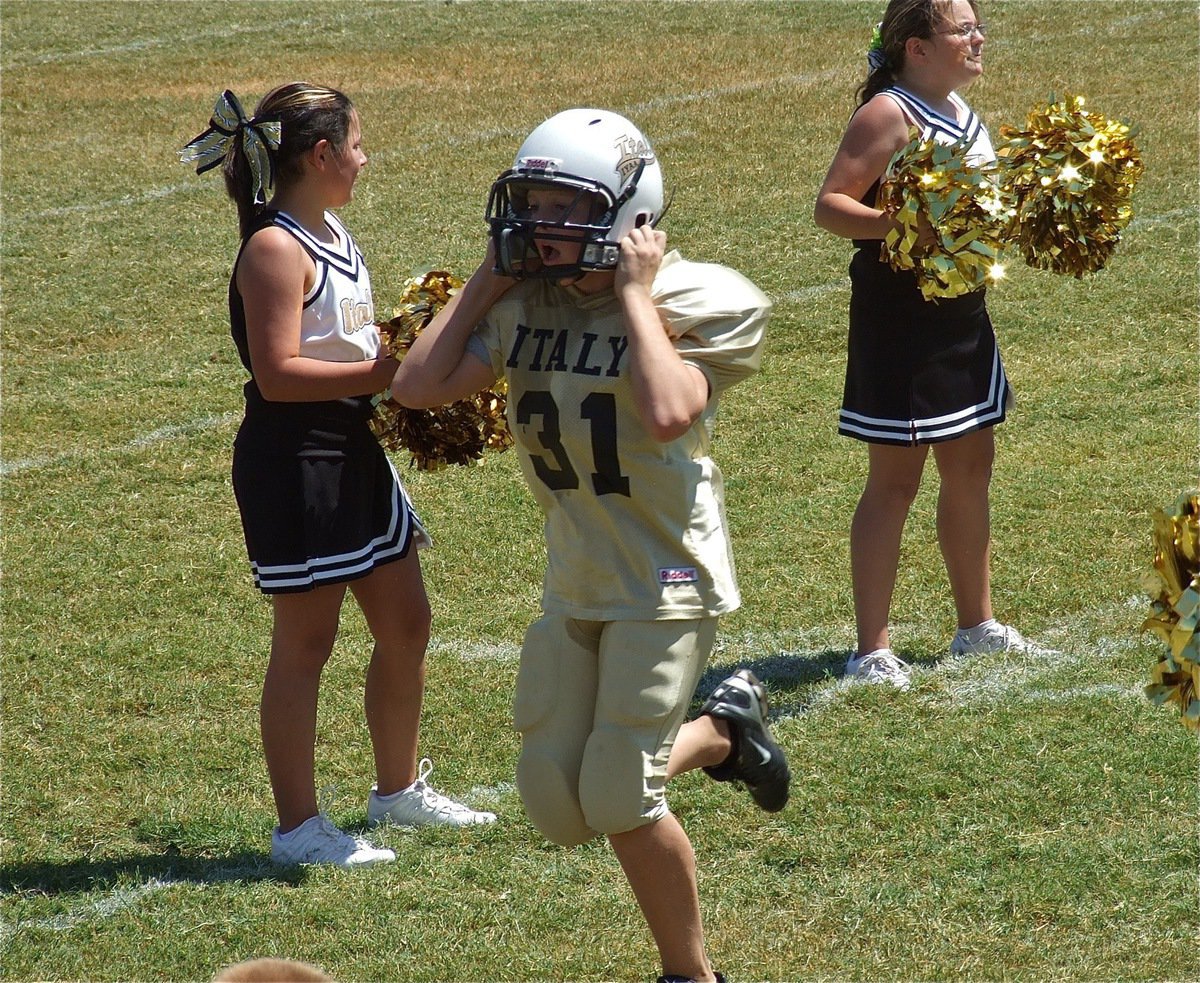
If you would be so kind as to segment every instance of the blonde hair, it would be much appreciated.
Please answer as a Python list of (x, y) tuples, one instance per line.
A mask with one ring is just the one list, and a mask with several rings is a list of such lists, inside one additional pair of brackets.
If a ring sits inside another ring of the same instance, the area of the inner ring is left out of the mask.
[[(354, 109), (352, 102), (345, 94), (335, 89), (303, 82), (293, 82), (275, 88), (260, 100), (253, 117), (258, 122), (279, 121), (281, 125), (280, 148), (271, 152), (274, 185), (285, 187), (302, 176), (302, 156), (321, 140), (327, 140), (339, 152), (345, 148)], [(240, 231), (244, 238), (257, 216), (265, 206), (256, 203), (250, 168), (240, 145), (226, 156), (223, 172), (227, 193), (237, 206)]]
[(231, 965), (225, 968), (214, 977), (213, 983), (332, 983), (332, 978), (313, 965), (292, 960), (269, 958), (256, 958)]

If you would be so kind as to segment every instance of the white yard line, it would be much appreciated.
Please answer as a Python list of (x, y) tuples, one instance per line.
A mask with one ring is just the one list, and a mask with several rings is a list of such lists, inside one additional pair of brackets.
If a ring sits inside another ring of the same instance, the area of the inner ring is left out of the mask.
[[(814, 86), (828, 80), (835, 73), (828, 71), (820, 73), (779, 76), (691, 92), (662, 96), (625, 107), (625, 112), (634, 116), (648, 112), (668, 109), (697, 102), (708, 102), (729, 96), (767, 89)], [(19, 215), (8, 214), (7, 221), (12, 225), (73, 215), (97, 214), (103, 216), (128, 207), (154, 201), (180, 193), (205, 191), (207, 186), (203, 182), (189, 181), (146, 190), (136, 195), (126, 195), (97, 202), (54, 207)], [(527, 134), (527, 126), (493, 127), (465, 131), (417, 144), (405, 145), (403, 149), (374, 151), (371, 156), (378, 161), (394, 157), (415, 158), (451, 147), (478, 144), (500, 139), (516, 140)], [(665, 144), (688, 135), (682, 132), (662, 135), (656, 142)]]
[(181, 882), (152, 878), (144, 884), (126, 888), (119, 888), (89, 899), (65, 913), (42, 919), (20, 920), (13, 924), (6, 920), (0, 927), (0, 944), (7, 945), (16, 934), (23, 931), (35, 930), (46, 931), (68, 931), (87, 922), (108, 918), (139, 903), (144, 897)]
[(64, 452), (49, 456), (0, 461), (0, 477), (5, 477), (25, 471), (72, 464), (97, 458), (105, 459), (232, 424), (240, 419), (240, 414), (235, 413), (207, 416), (180, 424), (166, 426), (134, 438), (120, 445)]

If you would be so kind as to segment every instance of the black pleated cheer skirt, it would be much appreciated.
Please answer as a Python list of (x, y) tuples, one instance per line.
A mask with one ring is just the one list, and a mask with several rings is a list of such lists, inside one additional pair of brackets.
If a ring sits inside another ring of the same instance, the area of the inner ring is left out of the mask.
[(1003, 421), (1011, 402), (1011, 395), (982, 290), (962, 297), (925, 301), (911, 272), (896, 272), (878, 258), (878, 243), (863, 242), (849, 265), (852, 284), (847, 370), (838, 432), (868, 442), (908, 445), (926, 444), (949, 440)]
[[(277, 419), (247, 413), (234, 445), (232, 478), (255, 584), (266, 594), (306, 591), (318, 586), (358, 579), (382, 564), (405, 557), (415, 538), (427, 538), (397, 473), (360, 413), (314, 412), (306, 418), (293, 403)], [(329, 409), (333, 404), (298, 404)]]

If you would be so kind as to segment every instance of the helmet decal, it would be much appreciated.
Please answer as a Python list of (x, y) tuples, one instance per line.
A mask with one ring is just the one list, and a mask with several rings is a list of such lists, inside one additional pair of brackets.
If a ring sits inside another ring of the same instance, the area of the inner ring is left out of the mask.
[(616, 165), (616, 169), (623, 182), (635, 173), (643, 160), (650, 164), (655, 161), (654, 155), (645, 139), (640, 136), (623, 135), (615, 142), (615, 148), (620, 156)]
[(549, 158), (542, 158), (531, 157), (527, 158), (523, 158), (517, 163), (520, 169), (540, 171), (551, 173), (557, 170), (562, 161)]

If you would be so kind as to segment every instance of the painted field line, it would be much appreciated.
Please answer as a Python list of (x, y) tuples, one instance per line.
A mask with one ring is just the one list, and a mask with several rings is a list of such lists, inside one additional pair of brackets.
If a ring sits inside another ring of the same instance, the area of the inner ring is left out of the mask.
[(431, 639), (427, 651), (428, 656), (443, 656), (457, 658), (463, 661), (481, 661), (514, 662), (518, 660), (520, 655), (520, 645), (506, 642), (495, 643), (483, 641), (464, 642), (442, 639)]
[[(205, 872), (202, 877), (152, 877), (143, 884), (113, 889), (93, 897), (87, 897), (70, 911), (43, 919), (6, 919), (0, 926), (0, 949), (8, 945), (17, 934), (30, 931), (69, 931), (81, 925), (111, 917), (139, 904), (150, 895), (171, 887), (203, 888), (211, 884), (261, 878), (265, 871), (275, 870), (274, 866), (265, 856), (261, 863), (246, 863), (216, 868)], [(0, 893), (1, 898), (21, 900), (21, 891)]]
[[(74, 60), (97, 59), (168, 46), (193, 45), (209, 40), (224, 40), (244, 35), (272, 34), (297, 28), (312, 27), (314, 20), (311, 16), (258, 24), (228, 24), (216, 29), (194, 32), (190, 35), (146, 38), (123, 43), (72, 51), (48, 52), (15, 59), (3, 63), (3, 71)], [(1134, 13), (1106, 26), (1103, 33), (1110, 34), (1147, 21), (1154, 22), (1166, 16), (1166, 11), (1145, 3)], [(377, 10), (368, 6), (354, 8), (355, 18), (370, 22)], [(1096, 26), (1084, 23), (1076, 26), (1076, 32), (1084, 36), (1102, 33)], [(343, 23), (347, 20), (340, 9), (333, 22)], [(390, 16), (389, 12), (383, 11), (382, 16)]]
[[(1000, 702), (1033, 706), (1094, 699), (1144, 700), (1141, 686), (1086, 682), (1085, 670), (1137, 645), (1135, 634), (1117, 639), (1101, 636), (1093, 640), (1084, 630), (1115, 611), (1140, 611), (1148, 603), (1138, 594), (1125, 599), (1075, 616), (1039, 634), (1050, 645), (1061, 639), (1078, 639), (1076, 651), (946, 659), (933, 667), (914, 667), (914, 680), (932, 674), (946, 679), (945, 693), (920, 695), (921, 705), (939, 707), (976, 705), (993, 706)], [(721, 676), (733, 662), (749, 662), (777, 686), (787, 682), (789, 664), (797, 680), (808, 679), (795, 669), (798, 664), (832, 652), (839, 656), (850, 626), (832, 629), (816, 627), (780, 632), (746, 632), (721, 637), (713, 659), (726, 665), (710, 667), (706, 675)], [(117, 889), (90, 900), (70, 912), (43, 919), (7, 922), (0, 929), (0, 945), (5, 945), (23, 931), (67, 931), (94, 920), (108, 918), (141, 902), (146, 897), (172, 885), (203, 886), (212, 881), (233, 880), (258, 873), (261, 868), (244, 866), (217, 871), (201, 880), (153, 878), (141, 886)], [(838, 709), (853, 687), (864, 685), (839, 677), (826, 682), (809, 682), (812, 691), (799, 703), (784, 703), (772, 716), (774, 723), (817, 716)], [(467, 660), (490, 659), (509, 661), (519, 658), (519, 646), (513, 643), (459, 642), (442, 638), (431, 643), (430, 651)], [(518, 794), (513, 781), (473, 786), (465, 796), (468, 801), (484, 805), (503, 803)], [(1081, 685), (1061, 687), (1040, 685), (1043, 677), (1066, 669), (1081, 669)], [(769, 650), (769, 656), (752, 655)]]
[(474, 786), (463, 797), (466, 802), (487, 805), (495, 805), (512, 798), (518, 794), (516, 784), (511, 781), (503, 781), (493, 785), (481, 786)]
[(776, 304), (792, 304), (814, 299), (841, 291), (849, 292), (850, 284), (848, 278), (842, 277), (836, 280), (795, 289), (773, 298)]
[(245, 26), (234, 24), (225, 26), (219, 29), (196, 32), (189, 35), (141, 39), (113, 45), (72, 51), (51, 52), (3, 62), (4, 71), (75, 60), (95, 59), (122, 55), (161, 47), (190, 46), (209, 40), (222, 40), (244, 35), (274, 35), (278, 32), (312, 26), (312, 17), (287, 20), (273, 21)]
[(241, 419), (241, 413), (227, 413), (219, 415), (211, 415), (181, 424), (165, 426), (116, 446), (63, 452), (50, 456), (0, 461), (0, 477), (5, 477), (25, 471), (72, 464), (89, 459), (112, 457), (232, 424)]
[[(942, 679), (942, 691), (918, 696), (925, 706), (964, 708), (999, 704), (1043, 705), (1075, 700), (1121, 698), (1137, 702), (1144, 699), (1142, 683), (1126, 685), (1096, 682), (1090, 678), (1092, 667), (1106, 665), (1113, 657), (1130, 651), (1140, 644), (1136, 627), (1125, 637), (1092, 636), (1095, 623), (1113, 612), (1136, 608), (1144, 610), (1149, 601), (1135, 595), (1123, 601), (1081, 613), (1056, 626), (1051, 626), (1038, 633), (1037, 639), (1045, 646), (1063, 645), (1061, 650), (1027, 654), (1012, 653), (970, 657), (946, 657), (932, 666), (912, 666), (913, 682), (932, 676)], [(812, 691), (796, 700), (780, 699), (776, 719), (784, 720), (810, 716), (838, 708), (851, 688), (864, 684), (839, 676), (827, 682), (816, 682)], [(767, 662), (767, 666), (786, 664), (786, 660), (808, 660), (830, 649), (818, 646), (815, 651), (797, 650), (782, 652)], [(1078, 685), (1056, 685), (1052, 680), (1067, 671), (1078, 673)], [(788, 674), (772, 677), (768, 676), (784, 682)]]
[[(831, 70), (827, 72), (779, 76), (705, 89), (700, 91), (661, 96), (628, 106), (625, 111), (631, 115), (668, 109), (697, 102), (704, 102), (766, 89), (814, 86), (834, 76)], [(104, 214), (124, 208), (162, 199), (178, 193), (207, 191), (207, 185), (198, 181), (188, 181), (147, 190), (135, 195), (127, 195), (98, 202), (58, 206), (29, 213), (7, 216), (11, 224), (85, 214)], [(402, 149), (373, 151), (370, 156), (376, 160), (387, 160), (394, 157), (413, 158), (446, 148), (484, 143), (499, 139), (516, 140), (527, 135), (528, 127), (524, 124), (520, 126), (493, 127), (471, 130), (407, 146)], [(684, 134), (661, 135), (657, 142), (666, 143), (673, 139), (680, 139)]]
[(153, 878), (143, 884), (127, 888), (119, 888), (88, 901), (74, 910), (48, 918), (18, 921), (13, 924), (6, 920), (0, 928), (0, 941), (6, 946), (16, 934), (26, 931), (68, 931), (80, 925), (96, 920), (108, 918), (136, 905), (144, 898), (163, 889), (174, 886), (182, 882)]
[[(54, 455), (5, 461), (0, 461), (0, 478), (24, 471), (63, 465), (90, 458), (108, 456), (127, 452), (226, 425), (238, 419), (240, 414), (230, 413), (218, 416), (208, 416), (180, 424), (164, 427), (113, 448), (99, 448), (81, 451), (67, 451)], [(773, 298), (778, 305), (799, 303), (849, 289), (849, 280), (843, 276), (837, 279), (792, 290)], [(1200, 217), (1200, 212), (1193, 208), (1184, 208), (1154, 216), (1135, 218), (1128, 227), (1128, 231), (1139, 231), (1183, 220), (1195, 220)], [(148, 192), (142, 199), (153, 196), (157, 192)], [(133, 203), (140, 199), (121, 199)], [(72, 206), (72, 208), (87, 208), (92, 206)], [(71, 209), (54, 209), (50, 211), (66, 211)], [(190, 186), (178, 185), (177, 190)], [(740, 87), (734, 86), (728, 89), (732, 91)], [(96, 205), (96, 210), (107, 206)]]
[[(1036, 637), (1044, 646), (1063, 646), (1061, 651), (969, 657), (945, 657), (932, 666), (912, 666), (914, 683), (932, 676), (942, 680), (941, 691), (918, 696), (925, 705), (968, 707), (1006, 702), (1032, 705), (1091, 699), (1144, 699), (1142, 684), (1103, 683), (1090, 678), (1092, 667), (1105, 665), (1140, 645), (1136, 627), (1123, 637), (1094, 636), (1094, 624), (1116, 612), (1143, 611), (1149, 602), (1138, 594), (1094, 610), (1083, 612), (1039, 632)], [(734, 635), (719, 633), (712, 659), (700, 684), (702, 689), (714, 685), (735, 665), (748, 665), (774, 689), (785, 691), (773, 697), (773, 720), (790, 720), (833, 710), (844, 701), (850, 689), (864, 684), (842, 677), (844, 661), (853, 645), (853, 626), (848, 624), (770, 632), (748, 631)], [(487, 660), (514, 663), (521, 657), (519, 644), (436, 639), (430, 643), (430, 653), (466, 661)], [(1065, 672), (1078, 673), (1077, 685), (1057, 683)], [(1131, 621), (1140, 625), (1140, 612)]]

